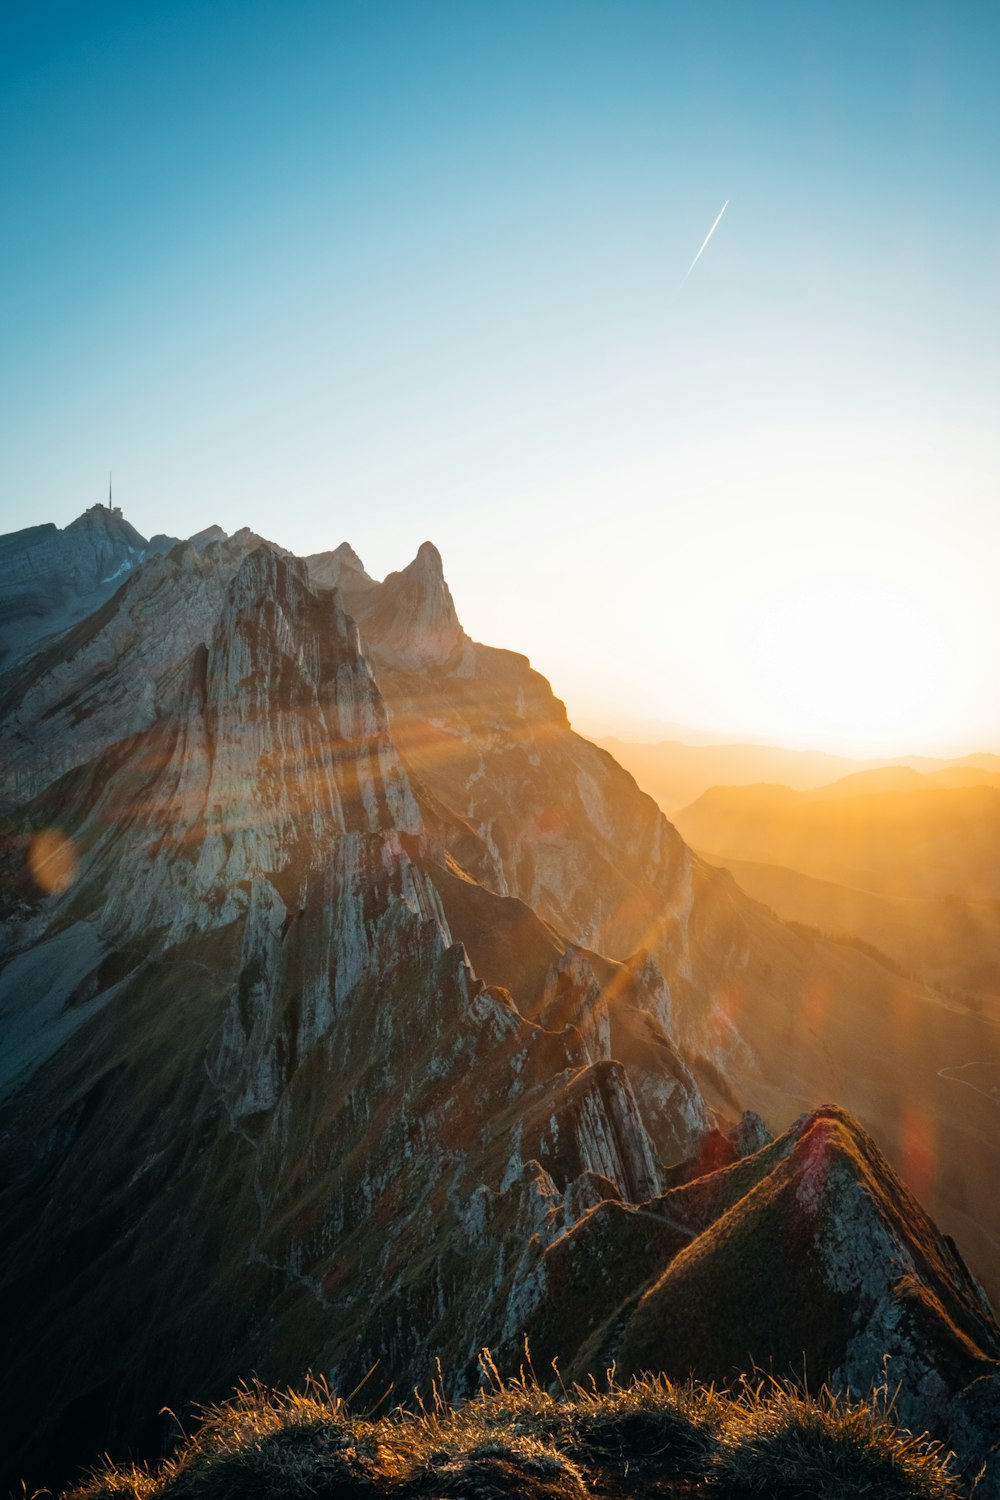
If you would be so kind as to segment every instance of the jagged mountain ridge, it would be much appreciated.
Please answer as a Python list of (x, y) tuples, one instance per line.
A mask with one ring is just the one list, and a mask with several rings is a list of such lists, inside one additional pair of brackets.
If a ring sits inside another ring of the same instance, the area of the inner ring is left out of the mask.
[[(45, 641), (86, 616), (114, 593), (122, 580), (149, 558), (168, 552), (179, 539), (161, 534), (147, 540), (123, 517), (119, 508), (95, 504), (62, 530), (49, 522), (0, 537), (0, 663), (6, 667), (32, 653)], [(191, 539), (199, 547), (224, 538), (226, 533), (213, 524)]]
[[(32, 898), (18, 846), (7, 847), (9, 960), (0, 979), (8, 1087), (16, 1091), (8, 1108), (6, 1312), (15, 1337), (9, 1410), (19, 1414), (26, 1462), (52, 1442), (51, 1365), (75, 1372), (58, 1422), (82, 1443), (96, 1403), (111, 1439), (134, 1436), (145, 1414), (263, 1364), (289, 1372), (317, 1359), (357, 1375), (377, 1351), (404, 1376), (422, 1372), (429, 1346), (451, 1354), (457, 1378), (474, 1362), (476, 1339), (507, 1321), (531, 1235), (560, 1227), (540, 1159), (550, 1158), (575, 1214), (614, 1180), (631, 1197), (656, 1190), (661, 1155), (686, 1151), (706, 1122), (699, 1092), (655, 1016), (669, 1004), (661, 978), (646, 964), (627, 969), (559, 943), (546, 1007), (580, 1012), (551, 1031), (475, 979), (428, 876), (420, 815), (390, 738), (386, 714), (353, 625), (331, 595), (311, 591), (301, 564), (258, 546), (230, 579), (210, 643), (194, 649), (184, 672), (167, 663), (170, 695), (157, 719), (51, 783), (28, 805), (27, 818), (44, 826), (56, 816), (80, 857), (73, 886), (49, 901)], [(617, 1053), (635, 1051), (638, 1031), (666, 1062), (640, 1066), (637, 1091)], [(204, 1334), (192, 1342), (190, 1299), (179, 1290), (193, 1280)], [(191, 1217), (188, 1232), (156, 1263), (178, 1216)], [(98, 1341), (87, 1311), (97, 1290), (106, 1334)], [(125, 1273), (117, 1224), (127, 1224), (133, 1270)], [(495, 1249), (479, 1243), (485, 1223), (506, 1232)], [(162, 1289), (155, 1316), (144, 1308), (148, 1281)], [(172, 1019), (168, 1038), (155, 1019), (164, 1004)], [(191, 1009), (193, 982), (206, 999)], [(199, 1145), (184, 1147), (194, 1121)]]
[[(542, 1254), (546, 1288), (532, 1342), (540, 1359), (557, 1351), (561, 1328), (569, 1322), (584, 1334), (570, 1376), (614, 1363), (626, 1376), (656, 1367), (681, 1380), (693, 1369), (702, 1380), (724, 1383), (745, 1370), (798, 1371), (812, 1382), (858, 1391), (869, 1387), (885, 1356), (890, 1356), (889, 1377), (898, 1388), (897, 1418), (913, 1431), (936, 1430), (962, 1455), (975, 1411), (1000, 1410), (1000, 1332), (981, 1289), (858, 1123), (843, 1111), (827, 1107), (804, 1116), (779, 1139), (706, 1175), (695, 1175), (642, 1206), (607, 1201), (584, 1216)], [(1000, 1427), (996, 1422), (975, 1458), (996, 1456)], [(615, 1276), (595, 1276), (595, 1268), (610, 1265)]]
[(84, 764), (128, 734), (141, 732), (170, 712), (175, 674), (183, 671), (195, 647), (207, 644), (222, 607), (226, 588), (243, 560), (263, 539), (245, 529), (228, 538), (200, 534), (200, 539), (175, 543), (166, 553), (155, 552), (145, 566), (137, 564), (104, 603), (54, 642), (0, 675), (0, 805), (26, 800), (72, 768)]
[[(207, 546), (208, 579), (182, 550), (169, 577), (139, 569), (83, 643), (71, 636), (8, 690), (22, 733), (54, 706), (46, 677), (63, 673), (56, 702), (67, 726), (100, 720), (88, 650), (117, 619), (120, 658), (134, 674), (147, 652), (155, 690), (136, 713), (71, 742), (70, 767), (43, 755), (34, 798), (18, 806), (5, 852), (6, 962), (0, 977), (0, 1015), (21, 1044), (4, 1122), (9, 1187), (2, 1203), (11, 1236), (2, 1296), (16, 1338), (10, 1403), (24, 1415), (23, 1461), (50, 1451), (56, 1422), (71, 1461), (100, 1420), (104, 1443), (136, 1439), (156, 1407), (214, 1395), (251, 1366), (280, 1381), (313, 1363), (350, 1381), (378, 1356), (404, 1381), (422, 1376), (431, 1351), (443, 1353), (459, 1388), (480, 1340), (514, 1348), (547, 1293), (538, 1255), (605, 1199), (647, 1200), (707, 1137), (705, 1102), (669, 1034), (680, 1016), (657, 962), (692, 963), (691, 918), (716, 885), (626, 774), (570, 730), (561, 705), (522, 658), (472, 645), (461, 631), (434, 548), (381, 585), (351, 578), (361, 630), (302, 564), (248, 538), (241, 558)], [(43, 900), (23, 865), (30, 833), (58, 823), (80, 860), (72, 886)], [(181, 635), (157, 658), (152, 636), (176, 576), (206, 605), (186, 655)], [(68, 1372), (54, 1399), (48, 1383), (53, 1364)], [(98, 703), (125, 701), (104, 684)], [(747, 1045), (730, 1025), (729, 1048)]]
[[(435, 663), (421, 647), (419, 663), (408, 666), (395, 649), (384, 655), (374, 630), (365, 642), (391, 715), (394, 737), (430, 829), (435, 829), (447, 855), (485, 887), (519, 898), (571, 940), (619, 958), (648, 949), (669, 984), (675, 1037), (715, 1104), (732, 1109), (747, 1104), (783, 1128), (807, 1106), (834, 1096), (859, 1116), (897, 1164), (913, 1177), (937, 1218), (961, 1241), (994, 1299), (999, 1293), (1000, 1206), (987, 1186), (1000, 1170), (994, 1098), (960, 1082), (969, 1059), (998, 1057), (997, 1016), (952, 1001), (851, 948), (791, 929), (742, 893), (729, 874), (698, 859), (612, 757), (572, 731), (562, 704), (523, 656), (469, 642), (458, 621), (434, 551), (426, 549), (418, 564), (437, 560), (427, 591), (436, 603), (436, 637), (452, 643)], [(396, 573), (382, 584), (356, 579), (356, 554), (347, 580), (365, 635), (365, 614), (383, 619), (398, 618)], [(483, 975), (505, 984), (503, 968), (486, 966)]]

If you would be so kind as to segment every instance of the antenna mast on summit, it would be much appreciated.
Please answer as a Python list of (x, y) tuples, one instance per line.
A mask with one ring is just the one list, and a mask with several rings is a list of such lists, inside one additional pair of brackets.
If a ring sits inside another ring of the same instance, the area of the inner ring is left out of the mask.
[(109, 510), (112, 509), (112, 475), (110, 470), (109, 473), (109, 487), (108, 506)]

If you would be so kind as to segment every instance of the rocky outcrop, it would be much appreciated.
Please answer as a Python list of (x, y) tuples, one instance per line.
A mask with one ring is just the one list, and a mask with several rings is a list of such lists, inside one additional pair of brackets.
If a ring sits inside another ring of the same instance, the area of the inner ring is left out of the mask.
[(361, 560), (349, 543), (345, 542), (334, 550), (309, 556), (305, 560), (311, 582), (316, 587), (340, 589), (344, 606), (357, 618), (360, 601), (365, 594), (380, 587), (377, 581), (368, 575)]
[[(51, 523), (24, 529), (0, 539), (0, 664), (7, 666), (32, 653), (47, 638), (65, 630), (106, 600), (143, 561), (174, 546), (177, 538), (157, 537), (148, 542), (115, 509), (95, 504), (62, 531)], [(220, 538), (226, 534), (213, 527), (208, 530)]]
[[(989, 1469), (996, 1440), (996, 1409), (986, 1415), (1000, 1375), (1000, 1328), (953, 1244), (943, 1238), (864, 1131), (845, 1112), (828, 1107), (803, 1117), (786, 1135), (726, 1167), (692, 1179), (637, 1207), (608, 1202), (597, 1206), (543, 1253), (541, 1266), (552, 1291), (552, 1304), (540, 1311), (535, 1358), (542, 1357), (568, 1322), (587, 1334), (569, 1373), (581, 1375), (603, 1359), (625, 1374), (660, 1368), (674, 1377), (726, 1383), (753, 1367), (858, 1394), (884, 1384), (895, 1390), (897, 1419), (916, 1432), (931, 1431), (955, 1451), (970, 1480), (987, 1463), (987, 1493), (995, 1493), (1000, 1477)], [(595, 1282), (596, 1265), (615, 1269)]]
[(471, 644), (459, 622), (452, 597), (444, 576), (440, 554), (431, 542), (422, 543), (414, 560), (403, 570), (389, 574), (381, 584), (369, 578), (355, 552), (345, 543), (333, 553), (319, 554), (306, 560), (313, 580), (320, 584), (337, 587), (349, 612), (357, 619), (366, 645), (380, 661), (414, 672), (446, 667), (454, 671), (468, 671), (471, 659)]
[(263, 540), (245, 529), (222, 541), (180, 543), (132, 570), (104, 605), (21, 667), (0, 678), (0, 799), (8, 804), (29, 799), (70, 770), (85, 763), (127, 736), (145, 731), (170, 712), (177, 684), (196, 645), (209, 643), (228, 585), (244, 558)]

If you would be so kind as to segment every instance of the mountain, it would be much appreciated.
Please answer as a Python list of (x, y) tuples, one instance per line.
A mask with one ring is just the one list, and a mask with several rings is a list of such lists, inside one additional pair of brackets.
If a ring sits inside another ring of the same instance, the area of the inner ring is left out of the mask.
[[(30, 527), (0, 538), (0, 666), (9, 665), (38, 648), (39, 644), (86, 616), (115, 592), (122, 580), (149, 557), (169, 551), (178, 539), (161, 535), (147, 541), (122, 516), (120, 508), (95, 504), (63, 530), (50, 523)], [(193, 542), (199, 547), (226, 535), (214, 525), (199, 533)]]
[(177, 543), (142, 566), (97, 609), (45, 647), (0, 675), (0, 807), (16, 803), (130, 735), (145, 730), (170, 713), (176, 674), (184, 672), (194, 649), (207, 646), (221, 609), (226, 588), (242, 561), (263, 540), (246, 529), (229, 538)]
[[(378, 679), (390, 711), (395, 743), (445, 853), (483, 886), (519, 899), (570, 940), (619, 958), (646, 949), (666, 978), (672, 999), (672, 1033), (712, 1106), (731, 1112), (750, 1106), (782, 1129), (810, 1104), (835, 1096), (858, 1116), (962, 1245), (993, 1297), (1000, 1293), (994, 1246), (1000, 1241), (1000, 1212), (987, 1186), (1000, 1164), (991, 1099), (950, 1071), (995, 1054), (996, 1016), (952, 1002), (934, 989), (885, 967), (877, 958), (809, 932), (795, 932), (690, 851), (610, 757), (572, 733), (559, 700), (522, 658), (475, 644), (433, 670), (379, 664)], [(505, 984), (502, 966), (482, 967), (481, 938), (456, 925), (481, 976)]]
[(709, 790), (718, 787), (739, 787), (763, 784), (780, 785), (803, 791), (824, 787), (835, 781), (867, 774), (893, 779), (899, 771), (905, 776), (908, 770), (923, 773), (938, 785), (1000, 785), (1000, 756), (983, 753), (946, 761), (925, 757), (904, 757), (896, 762), (864, 761), (818, 752), (755, 744), (727, 743), (715, 744), (690, 736), (648, 744), (618, 737), (600, 737), (598, 742), (634, 775), (639, 785), (654, 797), (668, 817), (675, 817)]
[(976, 1411), (1000, 1412), (1000, 1332), (981, 1290), (855, 1119), (828, 1106), (807, 1114), (779, 1139), (704, 1175), (683, 1175), (679, 1184), (641, 1206), (603, 1201), (541, 1254), (547, 1289), (533, 1343), (537, 1359), (556, 1352), (566, 1325), (576, 1328), (581, 1342), (566, 1372), (577, 1377), (614, 1363), (624, 1377), (652, 1369), (724, 1384), (753, 1367), (782, 1377), (794, 1372), (841, 1389), (866, 1390), (884, 1377), (899, 1385), (897, 1419), (914, 1431), (935, 1430), (957, 1451), (967, 1470), (998, 1453), (1000, 1424), (990, 1421), (981, 1444), (970, 1447), (967, 1435)]
[(712, 789), (676, 816), (676, 824), (694, 847), (716, 854), (783, 865), (820, 879), (885, 895), (930, 898), (954, 896), (980, 900), (1000, 899), (1000, 782), (992, 784), (989, 773), (976, 773), (972, 785), (946, 777), (945, 782), (900, 768), (867, 773), (806, 793), (775, 786)]
[[(663, 1162), (684, 1157), (707, 1124), (699, 1089), (669, 1039), (669, 993), (651, 959), (616, 963), (560, 938), (517, 901), (474, 884), (427, 828), (389, 731), (388, 713), (353, 624), (330, 593), (311, 590), (303, 563), (244, 540), (177, 550), (136, 573), (79, 637), (9, 686), (23, 725), (53, 718), (44, 685), (57, 678), (59, 710), (88, 733), (34, 765), (35, 796), (19, 809), (5, 846), (6, 961), (0, 980), (5, 1042), (3, 1317), (9, 1337), (4, 1406), (19, 1441), (10, 1461), (31, 1466), (88, 1458), (87, 1444), (138, 1441), (158, 1408), (223, 1389), (249, 1367), (285, 1378), (314, 1362), (354, 1380), (378, 1356), (405, 1379), (422, 1374), (433, 1347), (466, 1379), (483, 1330), (518, 1332), (516, 1307), (536, 1234), (552, 1235), (615, 1183), (632, 1199), (657, 1190)], [(480, 933), (484, 962), (509, 934), (522, 952), (514, 984), (532, 1001), (530, 1014), (475, 976), (428, 871), (435, 867), (446, 904)], [(102, 706), (121, 702), (146, 641), (156, 690), (119, 718), (120, 739), (96, 707), (90, 657), (106, 631), (116, 636), (124, 683), (98, 673)], [(76, 860), (75, 879), (46, 895), (32, 878), (31, 846), (56, 828)], [(412, 578), (388, 588), (379, 622), (399, 660)], [(184, 652), (162, 621), (164, 580), (182, 596), (189, 635), (210, 635)], [(412, 651), (421, 658), (427, 611), (416, 611)], [(559, 1178), (561, 1209), (553, 1203), (548, 1161)]]
[[(997, 1224), (989, 1210), (981, 1214), (975, 1177), (990, 1172), (998, 1074), (997, 1028), (1000, 1024), (996, 964), (999, 790), (988, 784), (991, 772), (973, 764), (976, 785), (948, 785), (954, 777), (899, 768), (870, 771), (806, 793), (780, 787), (714, 788), (676, 818), (684, 835), (781, 917), (807, 924), (796, 935), (819, 956), (839, 945), (842, 971), (854, 974), (846, 1004), (828, 974), (811, 976), (798, 988), (805, 1004), (797, 1017), (770, 1003), (755, 1003), (753, 1046), (769, 1084), (781, 1084), (777, 1058), (807, 1032), (814, 1044), (801, 1050), (800, 1096), (806, 1103), (822, 1085), (860, 1116), (963, 1245), (994, 1298), (1000, 1290), (996, 1277)], [(740, 1098), (780, 1119), (774, 1096), (743, 1077)], [(864, 964), (884, 969), (881, 987), (865, 986)]]
[[(582, 1372), (602, 1306), (599, 1344), (639, 1360), (634, 1312), (701, 1239), (705, 1287), (723, 1280), (737, 1186), (747, 1265), (769, 1266), (769, 1235), (785, 1233), (800, 1188), (815, 1236), (839, 1234), (850, 1262), (856, 1219), (831, 1217), (799, 1124), (776, 1150), (745, 1107), (758, 1108), (779, 1126), (833, 1094), (862, 1115), (980, 1267), (991, 1265), (997, 1149), (988, 1099), (937, 1078), (942, 1057), (986, 1055), (988, 1018), (954, 1014), (865, 955), (795, 933), (695, 855), (614, 758), (571, 731), (563, 706), (523, 656), (473, 643), (461, 628), (436, 548), (425, 542), (411, 564), (378, 583), (348, 546), (301, 561), (246, 531), (175, 545), (136, 564), (93, 611), (12, 664), (0, 680), (5, 811), (2, 848), (0, 1211), (5, 1227), (0, 1313), (9, 1336), (2, 1376), (12, 1478), (52, 1484), (105, 1448), (157, 1453), (172, 1422), (156, 1412), (218, 1397), (252, 1369), (278, 1385), (316, 1367), (348, 1390), (374, 1362), (405, 1391), (441, 1357), (452, 1395), (474, 1389), (482, 1343), (513, 1359), (526, 1329)], [(905, 1239), (916, 1206), (855, 1122), (837, 1114), (821, 1129), (868, 1162), (861, 1190), (898, 1238), (871, 1231), (856, 1271), (883, 1312), (883, 1353), (923, 1363), (939, 1401), (914, 1405), (970, 1462), (987, 1453), (987, 1428), (970, 1413), (996, 1370), (996, 1325), (959, 1257), (923, 1218)], [(852, 1323), (835, 1348), (826, 1318), (802, 1312), (794, 1328), (813, 1367), (853, 1381)], [(913, 1293), (960, 1330), (959, 1359), (931, 1315), (911, 1325), (893, 1288), (911, 1261)], [(589, 1235), (626, 1221), (659, 1226), (654, 1255), (626, 1239), (607, 1263)], [(819, 1311), (825, 1310), (807, 1234), (786, 1251)], [(663, 1221), (705, 1194), (701, 1219), (684, 1208), (684, 1247), (662, 1238)], [(592, 1267), (570, 1296), (560, 1291), (577, 1248)], [(914, 1099), (935, 1158), (913, 1153)], [(855, 1286), (839, 1261), (829, 1272), (849, 1302)], [(767, 1323), (733, 1359), (763, 1350)], [(674, 1354), (697, 1367), (694, 1333)]]
[(958, 896), (928, 897), (890, 896), (822, 880), (779, 865), (716, 856), (749, 895), (769, 906), (785, 920), (805, 924), (840, 941), (864, 944), (898, 973), (915, 976), (955, 1000), (980, 1005), (987, 997), (1000, 998), (1000, 903), (995, 899), (964, 900)]
[(678, 825), (713, 861), (731, 870), (743, 889), (788, 920), (806, 924), (836, 938), (876, 950), (897, 973), (917, 978), (955, 1001), (977, 1005), (1000, 998), (1000, 872), (991, 842), (998, 830), (1000, 777), (985, 767), (990, 757), (975, 757), (979, 764), (960, 763), (923, 774), (899, 765), (867, 771), (804, 794), (777, 787), (715, 788), (677, 816)]
[(598, 740), (636, 779), (671, 818), (711, 788), (718, 786), (741, 786), (760, 783), (783, 784), (800, 790), (819, 786), (873, 764), (830, 754), (748, 743), (704, 743), (678, 739), (644, 743), (609, 736)]

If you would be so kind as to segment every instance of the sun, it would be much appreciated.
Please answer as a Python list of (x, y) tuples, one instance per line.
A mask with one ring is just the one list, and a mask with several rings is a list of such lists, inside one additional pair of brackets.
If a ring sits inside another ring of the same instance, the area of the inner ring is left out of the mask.
[(852, 754), (892, 756), (940, 738), (950, 690), (950, 647), (948, 623), (934, 602), (916, 592), (858, 573), (830, 572), (799, 578), (757, 599), (741, 623), (740, 654), (748, 682), (770, 731), (790, 743), (811, 743)]

